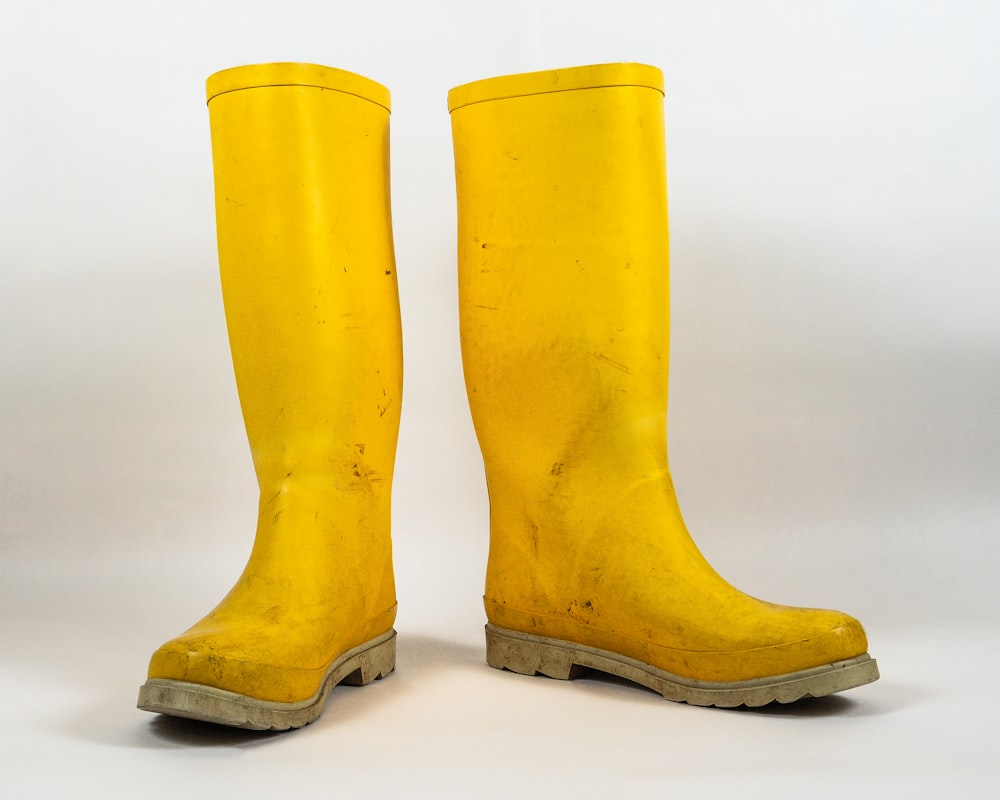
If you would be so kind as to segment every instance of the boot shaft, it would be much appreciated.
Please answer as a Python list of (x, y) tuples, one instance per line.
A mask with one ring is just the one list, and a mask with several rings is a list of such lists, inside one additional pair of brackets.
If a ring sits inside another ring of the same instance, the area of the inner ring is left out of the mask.
[(492, 490), (502, 481), (529, 482), (570, 469), (580, 449), (604, 452), (603, 461), (634, 462), (639, 456), (652, 470), (665, 463), (669, 317), (668, 243), (662, 77), (658, 69), (635, 64), (611, 64), (497, 78), (459, 87), (450, 93), (458, 194), (460, 309), (464, 368), (471, 407)]
[(291, 468), (328, 479), (347, 492), (367, 478), (391, 480), (401, 400), (401, 333), (391, 225), (389, 185), (389, 93), (374, 81), (340, 70), (308, 64), (265, 64), (224, 70), (208, 81), (220, 266), (228, 329), (240, 399), (261, 487), (284, 477)]

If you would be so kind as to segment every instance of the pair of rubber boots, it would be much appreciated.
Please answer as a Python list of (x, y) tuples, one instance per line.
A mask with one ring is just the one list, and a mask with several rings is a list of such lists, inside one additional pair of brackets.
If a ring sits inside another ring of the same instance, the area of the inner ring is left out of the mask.
[[(695, 547), (680, 515), (667, 462), (668, 248), (662, 73), (640, 64), (608, 64), (493, 78), (455, 88), (449, 94), (457, 179), (461, 341), (468, 396), (487, 474), (491, 514), (486, 593), (488, 663), (494, 667), (566, 679), (585, 666), (622, 676), (676, 700), (699, 705), (752, 706), (829, 694), (878, 678), (861, 624), (840, 612), (778, 606), (749, 597), (720, 578)], [(401, 330), (390, 216), (388, 90), (363, 76), (316, 65), (280, 63), (228, 69), (208, 78), (222, 288), (237, 384), (260, 491), (259, 518), (252, 555), (236, 586), (206, 618), (153, 653), (139, 708), (257, 730), (299, 727), (317, 718), (335, 684), (366, 684), (394, 669), (396, 604), (390, 541), (390, 497), (402, 391)]]

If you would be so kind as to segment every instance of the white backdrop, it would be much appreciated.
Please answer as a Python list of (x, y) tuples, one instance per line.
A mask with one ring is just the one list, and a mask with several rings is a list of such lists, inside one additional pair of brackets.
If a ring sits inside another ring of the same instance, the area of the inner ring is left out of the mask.
[[(1000, 7), (990, 2), (447, 2), (95, 2), (8, 3), (0, 29), (0, 691), (8, 728), (0, 736), (0, 769), (17, 797), (54, 796), (85, 786), (124, 796), (236, 791), (248, 797), (291, 791), (448, 796), (712, 796), (736, 785), (744, 795), (885, 796), (889, 786), (916, 796), (985, 796), (999, 775), (985, 725), (999, 709), (989, 664), (1000, 654), (995, 576), (1000, 482), (1000, 109)], [(456, 310), (454, 183), (446, 92), (456, 84), (498, 74), (620, 60), (649, 62), (665, 70), (672, 250), (671, 461), (688, 524), (715, 567), (743, 589), (779, 602), (839, 607), (863, 619), (884, 676), (879, 683), (827, 701), (754, 713), (688, 709), (621, 683), (591, 679), (568, 684), (496, 673), (483, 664), (481, 595), (487, 532), (485, 485), (461, 379)], [(400, 657), (398, 673), (370, 688), (337, 690), (321, 722), (285, 737), (250, 735), (155, 718), (131, 708), (151, 650), (209, 609), (237, 577), (250, 546), (257, 498), (227, 348), (216, 264), (205, 77), (227, 66), (274, 60), (314, 61), (366, 74), (392, 89), (393, 211), (405, 341), (406, 383), (394, 499)]]

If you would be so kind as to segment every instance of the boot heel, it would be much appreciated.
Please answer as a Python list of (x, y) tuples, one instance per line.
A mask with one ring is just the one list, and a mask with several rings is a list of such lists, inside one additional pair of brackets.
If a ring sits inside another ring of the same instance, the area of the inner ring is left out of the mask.
[(570, 680), (580, 675), (583, 669), (574, 663), (571, 652), (563, 648), (546, 644), (538, 637), (513, 632), (488, 624), (486, 629), (487, 662), (492, 668), (505, 669), (519, 674), (530, 675), (540, 674), (552, 678), (562, 680)]
[(344, 685), (357, 686), (363, 686), (375, 680), (383, 678), (394, 670), (396, 657), (396, 638), (394, 634), (392, 637), (360, 653), (352, 659), (351, 666), (357, 667), (341, 681)]

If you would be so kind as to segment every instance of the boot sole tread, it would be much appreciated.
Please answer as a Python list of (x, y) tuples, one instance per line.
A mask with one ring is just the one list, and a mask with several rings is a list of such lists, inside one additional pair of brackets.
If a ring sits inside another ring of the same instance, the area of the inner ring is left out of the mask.
[(490, 666), (526, 675), (541, 675), (562, 680), (570, 680), (580, 676), (586, 668), (617, 676), (655, 691), (668, 700), (700, 706), (731, 708), (740, 706), (759, 707), (775, 702), (784, 704), (810, 697), (820, 697), (871, 683), (879, 678), (877, 663), (868, 653), (849, 659), (795, 672), (743, 681), (721, 682), (702, 681), (683, 677), (619, 654), (575, 643), (513, 631), (490, 624), (486, 625), (487, 661)]

